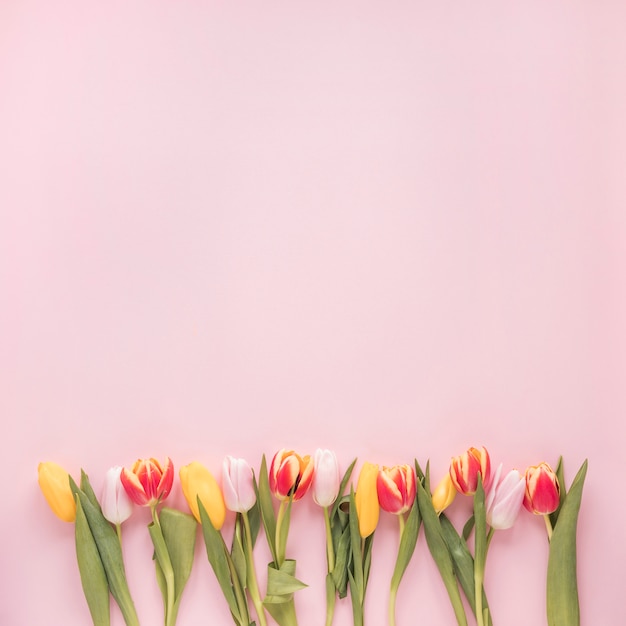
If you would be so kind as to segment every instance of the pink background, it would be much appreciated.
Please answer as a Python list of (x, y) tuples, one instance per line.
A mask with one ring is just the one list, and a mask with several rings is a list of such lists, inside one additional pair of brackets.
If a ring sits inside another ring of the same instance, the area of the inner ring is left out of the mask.
[[(12, 626), (89, 623), (75, 561), (72, 526), (55, 519), (37, 489), (36, 470), (39, 460), (56, 460), (76, 476), (83, 466), (98, 490), (106, 468), (144, 456), (171, 457), (177, 467), (198, 459), (218, 474), (224, 454), (244, 456), (255, 466), (284, 445), (309, 453), (319, 446), (335, 448), (344, 468), (352, 458), (387, 464), (431, 459), (434, 480), (444, 474), (450, 457), (473, 445), (487, 445), (495, 462), (520, 468), (564, 454), (568, 483), (585, 457), (591, 462), (579, 523), (579, 573), (583, 625), (626, 624), (623, 585), (625, 499), (617, 459), (624, 438), (626, 167), (626, 7), (619, 1), (439, 2), (46, 2), (6, 0), (0, 4), (0, 412), (4, 425), (0, 623)], [(514, 528), (494, 537), (485, 582), (497, 625), (545, 624), (544, 581), (548, 550), (542, 521), (523, 512)], [(308, 497), (294, 509), (289, 548), (308, 587), (296, 596), (301, 626), (323, 623), (324, 538), (322, 513)], [(397, 601), (399, 624), (453, 624), (450, 605), (422, 535)], [(151, 561), (147, 510), (140, 510), (124, 527), (129, 582), (143, 625), (159, 624), (162, 608)], [(199, 539), (194, 571), (180, 613), (180, 626), (231, 621)], [(369, 625), (385, 624), (387, 592), (397, 545), (395, 520), (384, 514), (376, 540), (366, 613)], [(262, 536), (255, 554), (261, 576), (269, 556)], [(337, 609), (336, 625), (352, 623), (348, 599)], [(471, 503), (458, 499), (452, 516), (462, 524)], [(177, 484), (169, 504), (186, 508)], [(123, 624), (115, 607), (112, 624)]]

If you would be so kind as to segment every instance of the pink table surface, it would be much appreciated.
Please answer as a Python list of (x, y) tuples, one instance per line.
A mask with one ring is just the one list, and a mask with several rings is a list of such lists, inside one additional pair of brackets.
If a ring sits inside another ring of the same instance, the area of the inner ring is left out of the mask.
[[(218, 474), (224, 454), (244, 456), (254, 465), (284, 446), (311, 453), (317, 446), (334, 448), (344, 468), (353, 457), (383, 464), (430, 460), (435, 480), (445, 472), (450, 458), (471, 445), (487, 445), (495, 462), (518, 468), (564, 455), (568, 482), (586, 457), (590, 464), (579, 523), (579, 568), (582, 623), (589, 626), (626, 624), (622, 574), (626, 554), (621, 463), (625, 416), (626, 152), (626, 4), (606, 1), (502, 3), (398, 2), (47, 2), (6, 0), (0, 4), (0, 412), (4, 424), (0, 624), (11, 626), (89, 624), (75, 561), (72, 526), (54, 518), (36, 486), (37, 462), (55, 459), (76, 476), (83, 466), (99, 491), (105, 469), (144, 456), (171, 457), (177, 467), (198, 459)], [(486, 587), (497, 625), (545, 625), (544, 591), (547, 549), (542, 521), (524, 512), (513, 529), (495, 535), (487, 568)], [(294, 508), (288, 549), (309, 587), (296, 595), (301, 626), (323, 624), (324, 531), (322, 513), (308, 497)], [(454, 624), (453, 613), (422, 536), (398, 597), (398, 624)], [(151, 561), (147, 511), (141, 509), (125, 526), (124, 546), (130, 584), (143, 625), (161, 624), (161, 604)], [(195, 565), (180, 612), (180, 626), (231, 623), (199, 540)], [(387, 593), (397, 542), (395, 519), (383, 514), (375, 543), (366, 615), (369, 626), (385, 624)], [(348, 599), (337, 608), (336, 626), (352, 623)], [(452, 515), (460, 524), (469, 511), (469, 500), (457, 500)], [(255, 555), (260, 572), (269, 557), (262, 535)], [(177, 482), (169, 504), (186, 508)], [(123, 624), (115, 607), (112, 624)]]

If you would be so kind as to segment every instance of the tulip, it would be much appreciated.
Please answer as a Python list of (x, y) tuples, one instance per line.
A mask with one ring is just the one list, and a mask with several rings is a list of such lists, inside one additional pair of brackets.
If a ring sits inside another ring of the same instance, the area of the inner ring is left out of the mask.
[(490, 459), (487, 450), (483, 447), (479, 449), (472, 447), (463, 454), (452, 459), (450, 467), (450, 474), (452, 481), (459, 492), (465, 495), (473, 495), (476, 491), (478, 483), (478, 473), (480, 472), (484, 489), (487, 490), (490, 485)]
[(454, 485), (449, 472), (444, 475), (444, 476), (435, 489), (432, 495), (432, 500), (433, 506), (437, 514), (439, 514), (449, 507), (454, 500), (458, 492)]
[(379, 465), (366, 462), (361, 469), (357, 483), (355, 495), (355, 503), (359, 527), (359, 532), (362, 538), (366, 538), (374, 532), (378, 523), (380, 506), (377, 491), (377, 482), (379, 470)]
[(122, 467), (117, 466), (109, 469), (105, 475), (104, 483), (101, 498), (101, 506), (104, 517), (110, 522), (116, 525), (121, 524), (129, 518), (133, 510), (133, 503), (123, 486), (121, 479)]
[(302, 457), (290, 450), (283, 449), (276, 453), (271, 463), (269, 473), (269, 484), (271, 492), (280, 500), (288, 500), (291, 496), (295, 502), (303, 497), (311, 485), (314, 469), (314, 462), (309, 455)]
[(410, 466), (406, 465), (397, 465), (390, 468), (384, 466), (379, 472), (377, 478), (377, 494), (380, 507), (385, 511), (397, 515), (401, 515), (410, 509), (414, 501), (416, 493), (416, 483), (414, 470)]
[(198, 462), (193, 462), (181, 468), (179, 473), (182, 490), (191, 511), (197, 521), (201, 523), (198, 501), (199, 499), (206, 511), (215, 529), (220, 530), (225, 520), (226, 510), (223, 496), (218, 483), (208, 469)]
[(243, 459), (237, 459), (231, 456), (227, 456), (224, 460), (222, 474), (222, 483), (223, 495), (226, 507), (231, 511), (241, 513), (246, 512), (252, 508), (256, 501), (256, 496), (253, 484), (253, 471), (247, 462)]
[(74, 522), (76, 515), (76, 504), (74, 496), (70, 487), (69, 474), (59, 465), (53, 462), (41, 462), (38, 467), (38, 482), (44, 496), (48, 504), (56, 516), (63, 521), (70, 522)]
[(340, 484), (340, 479), (338, 462), (335, 453), (329, 450), (317, 449), (314, 456), (314, 471), (312, 487), (314, 501), (320, 506), (325, 507), (331, 506), (337, 498)]
[(137, 460), (131, 469), (123, 468), (120, 477), (125, 490), (133, 502), (141, 506), (149, 506), (153, 508), (168, 496), (173, 485), (174, 469), (171, 459), (168, 457), (163, 467), (154, 458)]
[(542, 515), (546, 515), (553, 512), (558, 508), (560, 501), (560, 487), (558, 479), (551, 466), (544, 462), (536, 466), (532, 466), (526, 469), (525, 476), (526, 489), (523, 502), (526, 509), (535, 514)]
[(485, 503), (487, 523), (495, 530), (509, 529), (514, 523), (521, 508), (524, 496), (526, 480), (517, 470), (513, 469), (500, 481), (502, 464), (497, 469), (490, 489), (486, 496)]

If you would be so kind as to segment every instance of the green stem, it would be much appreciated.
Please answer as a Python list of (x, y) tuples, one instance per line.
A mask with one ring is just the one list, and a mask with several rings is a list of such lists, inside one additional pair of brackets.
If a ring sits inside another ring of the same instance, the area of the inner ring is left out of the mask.
[[(394, 584), (392, 579), (392, 584), (390, 590), (389, 602), (388, 617), (390, 626), (395, 626), (396, 624), (395, 614), (396, 604), (398, 589), (398, 585)], [(399, 527), (399, 531), (400, 543), (401, 543), (405, 527), (405, 519), (403, 514), (398, 515)]]
[(335, 559), (331, 528), (328, 507), (324, 507), (324, 513), (326, 533), (327, 562), (328, 566), (328, 572), (331, 573), (333, 572), (335, 564)]
[(549, 515), (543, 515), (547, 531), (548, 537), (548, 541), (550, 542), (552, 538), (553, 528), (550, 521)]
[(285, 516), (287, 500), (281, 500), (277, 517), (275, 541), (276, 545), (277, 568), (280, 569), (284, 563), (285, 557), (285, 547), (281, 545), (281, 527)]
[(117, 523), (116, 526), (116, 532), (120, 545), (121, 548), (122, 546), (122, 541), (121, 524)]
[(477, 566), (475, 572), (475, 594), (476, 612), (477, 626), (485, 626), (486, 619), (484, 610), (483, 609), (483, 591), (485, 567), (486, 567), (487, 552), (494, 533), (494, 529), (490, 528), (487, 534), (486, 538), (484, 554), (481, 561), (476, 564)]
[(165, 579), (166, 585), (165, 626), (174, 626), (176, 619), (174, 608), (175, 600), (175, 591), (174, 574), (173, 569), (165, 541), (162, 534), (162, 529), (155, 504), (151, 508), (153, 522), (160, 535), (160, 542), (162, 539), (162, 546), (155, 546), (155, 550), (157, 558)]
[(245, 551), (246, 555), (249, 589), (257, 614), (261, 626), (267, 626), (267, 622), (263, 605), (260, 595), (253, 557), (253, 550), (251, 529), (247, 512), (243, 511), (242, 515), (244, 526), (244, 530), (246, 547)]
[(336, 599), (336, 587), (331, 575), (335, 566), (335, 558), (329, 512), (328, 507), (323, 507), (324, 513), (326, 536), (326, 546), (328, 575), (326, 585), (327, 594), (326, 609), (326, 619), (325, 626), (331, 626), (333, 621)]
[(239, 582), (238, 574), (230, 553), (224, 541), (223, 536), (219, 533), (229, 569), (236, 601), (241, 617), (241, 626), (246, 626), (250, 623), (247, 600)]

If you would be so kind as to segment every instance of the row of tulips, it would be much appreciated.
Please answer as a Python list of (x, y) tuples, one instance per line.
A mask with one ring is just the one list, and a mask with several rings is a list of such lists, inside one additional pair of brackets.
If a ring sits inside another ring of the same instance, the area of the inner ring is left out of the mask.
[[(82, 585), (94, 626), (110, 625), (110, 595), (115, 599), (128, 626), (140, 624), (126, 578), (121, 541), (121, 525), (129, 518), (135, 505), (150, 508), (152, 520), (147, 529), (153, 542), (157, 581), (163, 597), (165, 626), (175, 625), (183, 591), (191, 572), (198, 523), (201, 527), (207, 556), (237, 626), (268, 625), (268, 613), (279, 626), (297, 625), (294, 594), (307, 585), (296, 577), (296, 562), (286, 557), (291, 507), (311, 490), (314, 501), (323, 509), (326, 532), (326, 626), (332, 625), (336, 601), (350, 595), (355, 626), (364, 626), (364, 602), (372, 559), (372, 545), (381, 509), (399, 520), (399, 548), (389, 594), (389, 625), (395, 626), (395, 606), (399, 585), (413, 554), (422, 524), (426, 541), (447, 590), (458, 626), (468, 626), (463, 594), (479, 626), (493, 626), (483, 582), (488, 549), (495, 531), (512, 527), (522, 507), (544, 517), (550, 546), (547, 579), (548, 626), (577, 626), (580, 620), (576, 576), (576, 528), (587, 464), (586, 460), (567, 491), (565, 486), (561, 459), (555, 471), (546, 463), (502, 475), (502, 464), (492, 471), (490, 455), (484, 448), (472, 448), (451, 460), (449, 471), (431, 492), (428, 464), (424, 472), (419, 464), (384, 467), (364, 462), (354, 489), (350, 481), (356, 458), (342, 475), (334, 452), (318, 449), (312, 458), (284, 449), (275, 454), (268, 469), (264, 456), (257, 476), (246, 460), (227, 456), (222, 465), (221, 486), (209, 470), (196, 461), (179, 469), (180, 484), (192, 515), (162, 506), (172, 489), (175, 474), (172, 460), (140, 459), (131, 468), (113, 467), (106, 473), (101, 498), (97, 498), (84, 471), (78, 485), (61, 466), (51, 462), (39, 464), (39, 484), (50, 507), (61, 520), (75, 522), (76, 552)], [(266, 594), (259, 590), (253, 551), (262, 524), (272, 559), (267, 568)], [(445, 515), (458, 493), (473, 498), (473, 512), (460, 534)], [(221, 532), (228, 509), (236, 514), (232, 543), (228, 546)]]

